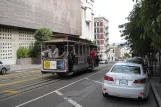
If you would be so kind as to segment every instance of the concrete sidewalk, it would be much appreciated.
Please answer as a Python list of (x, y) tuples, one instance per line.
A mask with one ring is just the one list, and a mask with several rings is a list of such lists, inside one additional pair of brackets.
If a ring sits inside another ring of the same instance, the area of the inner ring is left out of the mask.
[(153, 77), (150, 78), (150, 81), (152, 88), (153, 91), (156, 99), (159, 106), (160, 107), (161, 107), (161, 83), (159, 83), (160, 77), (159, 78), (161, 70), (160, 72), (159, 70), (159, 66), (157, 66), (156, 71), (153, 76)]
[(27, 65), (11, 65), (11, 71), (10, 69), (11, 72), (14, 71), (12, 72), (17, 71), (23, 71), (28, 70), (41, 69), (41, 65), (39, 64), (29, 64)]

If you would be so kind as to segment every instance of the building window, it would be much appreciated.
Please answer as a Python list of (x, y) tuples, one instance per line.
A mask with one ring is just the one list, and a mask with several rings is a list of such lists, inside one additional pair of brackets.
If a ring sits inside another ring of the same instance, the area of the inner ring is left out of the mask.
[(94, 39), (96, 39), (96, 33), (94, 36)]
[(101, 45), (104, 45), (104, 40), (101, 40)]
[(96, 32), (96, 27), (94, 30), (95, 34)]
[(97, 28), (97, 33), (101, 33), (100, 32), (99, 30), (101, 29)]
[(100, 28), (100, 32), (103, 33), (103, 28)]
[(96, 22), (94, 22), (94, 26), (96, 26)]
[(97, 35), (97, 39), (99, 39), (100, 38), (98, 33)]
[(103, 35), (102, 33), (100, 39), (104, 39)]
[(97, 41), (97, 45), (100, 45), (99, 40)]
[(103, 26), (103, 22), (100, 22), (100, 26)]
[(97, 26), (99, 26), (99, 22), (97, 22)]

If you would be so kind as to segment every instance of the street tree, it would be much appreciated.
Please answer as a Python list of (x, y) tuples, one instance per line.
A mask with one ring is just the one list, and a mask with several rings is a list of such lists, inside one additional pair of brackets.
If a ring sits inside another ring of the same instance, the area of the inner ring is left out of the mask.
[(41, 29), (37, 29), (34, 34), (34, 38), (36, 39), (34, 46), (34, 47), (31, 52), (31, 56), (33, 57), (37, 57), (40, 56), (41, 48), (42, 45), (43, 47), (43, 42), (46, 41), (53, 39), (52, 38), (53, 33), (50, 29), (46, 28), (39, 28)]
[[(121, 32), (122, 33), (121, 36), (122, 36), (127, 40), (126, 45), (129, 45), (133, 52), (140, 55), (144, 55), (148, 53), (156, 53), (156, 51), (161, 51), (161, 12), (161, 0), (134, 0), (132, 1), (136, 1), (136, 5), (134, 6), (133, 10), (130, 14), (128, 18), (127, 18), (129, 22), (119, 26), (119, 27), (123, 29)], [(161, 67), (161, 63), (160, 64), (160, 69)], [(160, 60), (158, 61), (161, 62)]]
[(145, 39), (140, 37), (143, 35), (144, 31), (143, 26), (142, 27), (140, 23), (141, 15), (141, 5), (142, 4), (138, 3), (134, 6), (133, 10), (132, 10), (127, 18), (128, 20), (128, 22), (119, 26), (120, 29), (121, 27), (121, 36), (127, 41), (124, 45), (128, 46), (134, 53), (140, 55), (138, 56), (143, 56), (148, 52), (150, 48), (149, 48), (151, 44), (151, 40), (147, 38)]
[(52, 32), (50, 29), (46, 28), (41, 28), (37, 30), (36, 31), (34, 35), (34, 37), (37, 41), (41, 42), (51, 40)]

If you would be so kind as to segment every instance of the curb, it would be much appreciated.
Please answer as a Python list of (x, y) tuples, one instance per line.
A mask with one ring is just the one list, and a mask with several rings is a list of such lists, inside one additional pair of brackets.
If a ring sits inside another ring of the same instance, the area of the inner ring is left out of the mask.
[(36, 70), (40, 70), (42, 68), (40, 67), (36, 68), (32, 68), (24, 69), (14, 70), (10, 70), (7, 72), (13, 72), (22, 71), (23, 73), (23, 71)]
[[(155, 88), (154, 83), (151, 83), (150, 81), (150, 83), (152, 87), (153, 92), (159, 106), (160, 107), (161, 107), (161, 99), (159, 95), (158, 94), (158, 93)], [(155, 82), (155, 84), (156, 84), (156, 83)]]

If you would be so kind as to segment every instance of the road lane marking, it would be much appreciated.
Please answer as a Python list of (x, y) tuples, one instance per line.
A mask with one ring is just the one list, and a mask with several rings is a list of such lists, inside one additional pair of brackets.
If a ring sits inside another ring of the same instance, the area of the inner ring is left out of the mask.
[(55, 94), (56, 92), (59, 96), (63, 96), (63, 94), (58, 91), (55, 91)]
[(10, 85), (17, 84), (30, 81), (35, 80), (40, 78), (50, 76), (48, 75), (46, 76), (40, 76), (33, 78), (19, 81), (12, 82), (4, 84), (0, 84), (0, 87), (9, 86)]
[(57, 91), (55, 91), (56, 95), (57, 93), (58, 95), (63, 97), (63, 100), (64, 99), (68, 101), (70, 103), (76, 107), (82, 107), (82, 106), (73, 100), (69, 98), (65, 97), (64, 98), (63, 95), (61, 92)]
[(1, 79), (10, 77), (22, 75), (20, 74), (29, 74), (35, 72), (40, 72), (40, 70), (35, 70), (37, 71), (31, 71), (19, 72), (15, 74), (11, 74), (0, 76)]
[(87, 78), (86, 79), (97, 83), (102, 84), (102, 82), (94, 80)]
[(48, 93), (38, 97), (25, 102), (14, 107), (21, 107), (34, 101), (38, 100), (51, 94), (55, 93), (55, 92), (65, 88), (72, 85), (85, 79), (99, 73), (108, 69), (110, 68), (108, 67), (102, 70), (87, 76), (83, 78), (69, 84), (65, 86), (60, 88)]
[(15, 94), (19, 94), (20, 92), (21, 91), (11, 90), (3, 90), (5, 91), (1, 91), (5, 93)]

